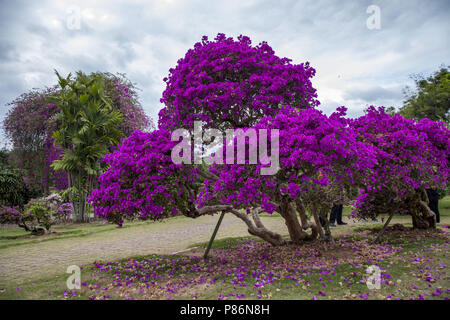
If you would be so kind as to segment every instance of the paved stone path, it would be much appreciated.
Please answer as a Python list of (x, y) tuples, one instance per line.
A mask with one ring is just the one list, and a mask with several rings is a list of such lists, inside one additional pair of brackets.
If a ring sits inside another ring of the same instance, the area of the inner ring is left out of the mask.
[[(43, 242), (8, 247), (0, 250), (0, 285), (8, 283), (17, 283), (65, 273), (69, 265), (83, 265), (97, 261), (107, 261), (134, 256), (153, 254), (169, 254), (184, 250), (190, 246), (200, 242), (208, 241), (218, 220), (218, 215), (214, 216), (205, 216), (194, 219), (179, 217), (162, 222), (138, 225), (127, 228), (110, 230), (77, 237), (62, 239), (54, 239)], [(249, 235), (245, 224), (233, 215), (227, 214), (223, 221), (216, 238), (245, 236)], [(287, 233), (283, 220), (275, 217), (262, 217), (263, 223), (269, 228), (283, 234)]]

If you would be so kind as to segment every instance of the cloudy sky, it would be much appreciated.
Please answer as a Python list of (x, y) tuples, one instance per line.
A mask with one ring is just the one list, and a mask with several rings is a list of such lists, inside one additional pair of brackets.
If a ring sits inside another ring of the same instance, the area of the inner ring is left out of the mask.
[[(256, 0), (196, 1), (181, 0), (71, 1), (0, 1), (0, 121), (6, 115), (8, 108), (6, 104), (22, 93), (32, 88), (42, 88), (56, 84), (55, 69), (64, 74), (78, 70), (119, 72), (124, 73), (141, 89), (140, 95), (145, 111), (155, 119), (161, 106), (159, 101), (164, 87), (162, 80), (180, 57), (204, 35), (213, 38), (219, 32), (235, 37), (241, 34), (249, 35), (255, 45), (264, 40), (272, 46), (278, 56), (293, 58), (294, 63), (309, 61), (317, 72), (313, 82), (318, 91), (321, 108), (328, 113), (341, 105), (348, 106), (350, 116), (357, 116), (368, 105), (400, 106), (403, 99), (402, 89), (411, 82), (410, 75), (420, 73), (427, 75), (438, 69), (441, 64), (450, 64), (450, 0), (413, 1), (342, 0), (338, 1), (302, 0), (260, 1)], [(379, 28), (376, 28), (376, 11), (367, 10), (372, 5), (379, 7)]]

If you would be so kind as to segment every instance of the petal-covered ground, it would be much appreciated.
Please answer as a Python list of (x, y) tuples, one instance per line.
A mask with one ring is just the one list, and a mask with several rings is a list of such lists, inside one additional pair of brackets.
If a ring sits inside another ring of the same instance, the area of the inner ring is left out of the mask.
[[(82, 283), (82, 296), (87, 296), (91, 299), (175, 299), (179, 298), (192, 299), (271, 299), (427, 299), (431, 298), (450, 299), (450, 282), (448, 273), (450, 232), (445, 228), (429, 231), (414, 230), (396, 225), (386, 231), (383, 244), (372, 243), (377, 230), (368, 229), (346, 235), (340, 235), (333, 243), (310, 242), (301, 246), (293, 245), (281, 247), (274, 247), (266, 243), (248, 239), (237, 241), (224, 242), (222, 247), (211, 251), (211, 256), (207, 261), (202, 258), (202, 250), (193, 250), (182, 255), (154, 256), (99, 263), (89, 267), (91, 273), (88, 281)], [(64, 291), (64, 297), (78, 297), (80, 293)], [(369, 289), (371, 283), (375, 288)], [(368, 270), (372, 265), (372, 271)]]

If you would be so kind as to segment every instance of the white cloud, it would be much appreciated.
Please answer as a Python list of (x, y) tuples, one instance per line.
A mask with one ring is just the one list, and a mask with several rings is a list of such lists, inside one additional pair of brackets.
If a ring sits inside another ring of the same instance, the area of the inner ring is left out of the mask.
[[(411, 73), (432, 72), (443, 63), (448, 63), (450, 25), (449, 21), (450, 3), (445, 0), (424, 3), (420, 1), (368, 1), (285, 0), (277, 1), (240, 0), (208, 1), (155, 0), (103, 1), (84, 0), (80, 1), (1, 2), (0, 7), (0, 121), (7, 112), (6, 104), (22, 93), (34, 87), (42, 87), (56, 84), (53, 68), (65, 73), (77, 70), (123, 72), (141, 88), (142, 103), (147, 113), (155, 119), (161, 106), (159, 101), (164, 87), (162, 80), (180, 57), (206, 34), (212, 39), (219, 31), (231, 36), (249, 35), (255, 44), (267, 40), (278, 55), (289, 57), (297, 64), (308, 60), (317, 71), (313, 84), (317, 88), (323, 111), (330, 112), (339, 105), (347, 105), (350, 115), (359, 115), (368, 104), (400, 105), (402, 101), (401, 88), (411, 83), (408, 77)], [(381, 7), (381, 30), (368, 30), (366, 26), (366, 9), (371, 3)], [(81, 30), (71, 30), (67, 28), (68, 9), (77, 5), (81, 14)]]

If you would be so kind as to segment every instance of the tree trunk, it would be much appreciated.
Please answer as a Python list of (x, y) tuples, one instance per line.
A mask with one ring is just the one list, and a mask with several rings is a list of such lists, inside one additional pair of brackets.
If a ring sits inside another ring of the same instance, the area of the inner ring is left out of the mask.
[[(319, 226), (318, 233), (320, 237), (320, 239), (324, 240), (328, 239), (327, 238), (324, 233), (320, 223), (319, 215), (315, 206), (313, 206), (312, 209), (312, 213), (315, 223), (315, 224)], [(331, 236), (331, 235), (332, 234), (328, 235)]]
[(310, 237), (311, 241), (312, 240), (316, 239), (319, 235), (320, 230), (319, 229), (321, 228), (320, 224), (313, 223), (309, 221), (306, 214), (306, 210), (301, 200), (302, 199), (297, 199), (295, 203), (296, 205), (296, 209), (298, 212), (303, 230), (308, 230), (306, 229), (311, 228), (312, 233)]
[(429, 208), (427, 203), (424, 201), (420, 200), (418, 203), (418, 210), (417, 210), (411, 214), (412, 218), (412, 220), (413, 228), (418, 229), (435, 229), (436, 227), (436, 216), (434, 212)]
[(299, 243), (304, 240), (310, 236), (304, 231), (303, 231), (297, 216), (296, 211), (293, 205), (289, 202), (286, 202), (279, 206), (278, 210), (280, 214), (284, 219), (291, 239), (293, 243)]
[(228, 210), (247, 224), (249, 233), (262, 239), (268, 242), (274, 246), (278, 246), (287, 244), (286, 240), (283, 239), (280, 235), (265, 228), (260, 220), (257, 212), (252, 212), (254, 224), (250, 219), (248, 215), (239, 211), (235, 209)]
[(324, 218), (325, 222), (326, 223), (324, 227), (325, 233), (325, 239), (331, 241), (333, 241), (333, 239), (330, 228), (329, 221), (328, 219)]
[(431, 218), (426, 218), (420, 215), (417, 215), (413, 214), (412, 216), (412, 220), (413, 228), (418, 229), (434, 229), (436, 226), (435, 219)]
[(21, 221), (18, 223), (18, 226), (24, 229), (26, 230), (24, 231), (31, 231), (30, 229), (25, 222)]
[(33, 235), (41, 235), (50, 233), (50, 228), (46, 228), (42, 226), (35, 226), (31, 231)]
[(77, 178), (74, 172), (67, 172), (68, 182), (68, 188), (72, 188), (71, 189), (69, 193), (69, 200), (71, 204), (72, 202), (73, 208), (73, 214), (72, 212), (73, 221), (77, 223), (83, 222), (80, 210), (80, 206), (79, 199), (76, 202), (74, 195), (74, 190), (73, 188), (75, 187)]

